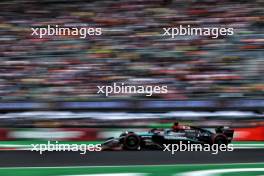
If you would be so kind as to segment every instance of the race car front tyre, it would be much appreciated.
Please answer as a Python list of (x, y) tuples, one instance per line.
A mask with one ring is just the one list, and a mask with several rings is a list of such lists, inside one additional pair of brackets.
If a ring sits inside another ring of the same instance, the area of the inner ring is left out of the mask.
[(141, 140), (139, 136), (134, 133), (129, 133), (124, 139), (123, 145), (123, 149), (128, 150), (139, 150), (140, 148)]

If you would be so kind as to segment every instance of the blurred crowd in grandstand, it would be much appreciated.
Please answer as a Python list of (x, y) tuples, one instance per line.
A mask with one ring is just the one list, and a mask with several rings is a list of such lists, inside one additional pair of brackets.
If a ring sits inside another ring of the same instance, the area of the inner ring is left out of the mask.
[[(9, 0), (0, 2), (0, 91), (1, 101), (12, 100), (53, 100), (57, 101), (76, 100), (86, 100), (105, 97), (97, 93), (97, 86), (107, 85), (114, 82), (137, 83), (149, 85), (168, 85), (169, 93), (144, 98), (180, 99), (229, 97), (256, 98), (264, 97), (264, 35), (263, 30), (264, 22), (264, 5), (262, 0), (173, 0), (111, 0), (91, 1), (77, 0), (73, 1), (33, 0)], [(47, 37), (43, 39), (34, 38), (31, 34), (31, 26), (68, 25), (74, 26), (79, 25), (86, 25), (90, 27), (103, 27), (103, 35), (81, 39), (75, 36), (59, 37)], [(183, 36), (170, 39), (162, 37), (164, 27), (176, 27), (181, 24), (204, 27), (233, 27), (235, 32), (233, 36), (224, 37), (216, 39), (203, 36)], [(138, 98), (140, 95), (120, 94), (111, 98)]]

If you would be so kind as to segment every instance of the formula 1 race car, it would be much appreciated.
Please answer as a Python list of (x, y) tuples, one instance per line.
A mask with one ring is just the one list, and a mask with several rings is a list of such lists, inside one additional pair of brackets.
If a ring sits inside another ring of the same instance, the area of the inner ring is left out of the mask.
[(161, 150), (164, 148), (164, 144), (171, 144), (184, 143), (207, 144), (211, 145), (216, 144), (220, 145), (223, 144), (227, 145), (232, 141), (233, 137), (234, 130), (228, 128), (220, 127), (216, 128), (212, 131), (205, 129), (200, 128), (191, 126), (180, 126), (169, 129), (152, 129), (146, 132), (137, 132), (127, 131), (123, 133), (117, 138), (110, 138), (102, 144), (102, 150), (157, 150)]

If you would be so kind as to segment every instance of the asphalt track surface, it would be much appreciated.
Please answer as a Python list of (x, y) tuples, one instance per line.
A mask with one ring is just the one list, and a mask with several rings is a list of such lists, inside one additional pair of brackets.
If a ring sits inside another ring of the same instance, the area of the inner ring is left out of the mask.
[(178, 152), (173, 155), (169, 152), (157, 151), (115, 151), (93, 152), (89, 152), (85, 155), (81, 155), (77, 152), (46, 152), (41, 155), (39, 153), (30, 151), (0, 151), (0, 167), (28, 167), (63, 166), (109, 166), (118, 165), (116, 166), (125, 165), (150, 165), (173, 164), (196, 164), (229, 163), (249, 163), (264, 162), (264, 149), (236, 149), (231, 152), (222, 152), (216, 155), (214, 155), (209, 152)]

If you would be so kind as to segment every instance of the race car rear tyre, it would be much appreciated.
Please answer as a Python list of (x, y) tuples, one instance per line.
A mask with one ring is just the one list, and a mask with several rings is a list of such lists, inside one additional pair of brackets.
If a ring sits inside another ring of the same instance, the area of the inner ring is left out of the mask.
[(133, 133), (129, 133), (124, 139), (123, 148), (126, 150), (136, 150), (140, 149), (141, 140), (139, 136)]
[(214, 139), (213, 143), (219, 145), (223, 145), (221, 144), (227, 145), (228, 143), (227, 139), (223, 136), (219, 135), (220, 136), (216, 136)]

